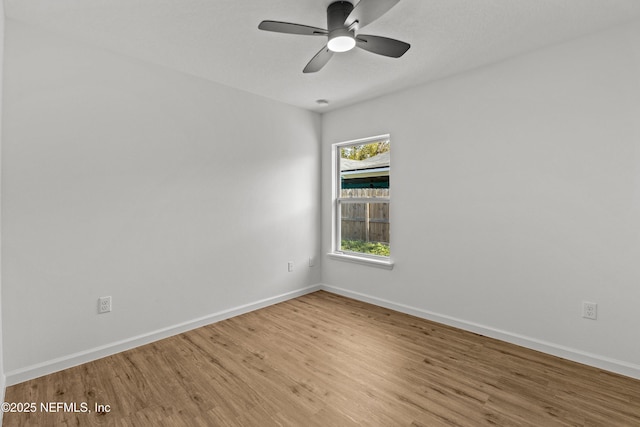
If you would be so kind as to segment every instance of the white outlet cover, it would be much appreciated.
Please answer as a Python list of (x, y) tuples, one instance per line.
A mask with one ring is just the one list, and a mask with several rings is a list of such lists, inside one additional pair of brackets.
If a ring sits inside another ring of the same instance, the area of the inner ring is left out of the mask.
[(104, 313), (111, 312), (112, 308), (112, 305), (111, 296), (107, 296), (105, 297), (100, 297), (98, 301), (98, 313)]
[(593, 320), (597, 320), (597, 303), (588, 302), (584, 301), (586, 302), (583, 302), (583, 309), (582, 313), (584, 319), (585, 318)]

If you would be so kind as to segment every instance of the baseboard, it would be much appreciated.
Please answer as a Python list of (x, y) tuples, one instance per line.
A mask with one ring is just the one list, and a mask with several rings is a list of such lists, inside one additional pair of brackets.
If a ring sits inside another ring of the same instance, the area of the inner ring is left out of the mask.
[(630, 363), (544, 341), (466, 321), (449, 316), (436, 313), (383, 299), (322, 283), (321, 289), (326, 291), (400, 312), (436, 322), (507, 342), (555, 356), (640, 380), (640, 365)]
[[(0, 374), (0, 402), (4, 401), (5, 388), (25, 381), (92, 361), (204, 326), (320, 290), (326, 291), (454, 327), (511, 343), (573, 361), (630, 377), (640, 379), (640, 365), (617, 360), (548, 342), (493, 328), (376, 297), (325, 284), (317, 284), (215, 313), (186, 322), (109, 344), (48, 361), (8, 372), (4, 375)], [(0, 426), (2, 418), (0, 413)]]
[(304, 288), (282, 294), (225, 310), (165, 328), (80, 352), (23, 368), (6, 372), (6, 385), (10, 386), (48, 374), (66, 369), (153, 342), (191, 330), (256, 310), (320, 290), (321, 285), (312, 285)]

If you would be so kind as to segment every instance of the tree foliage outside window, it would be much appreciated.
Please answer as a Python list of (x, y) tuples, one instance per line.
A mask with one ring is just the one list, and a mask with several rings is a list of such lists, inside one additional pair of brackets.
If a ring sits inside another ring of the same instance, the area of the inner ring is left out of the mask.
[(390, 150), (390, 144), (388, 140), (385, 141), (344, 147), (340, 150), (341, 159), (342, 158), (353, 160), (363, 160), (381, 154)]

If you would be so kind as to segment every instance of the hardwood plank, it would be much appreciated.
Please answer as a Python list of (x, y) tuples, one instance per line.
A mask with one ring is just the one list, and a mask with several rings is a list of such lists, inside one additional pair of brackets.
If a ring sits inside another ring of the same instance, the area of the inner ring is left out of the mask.
[[(5, 413), (4, 426), (80, 425), (85, 426), (353, 426), (357, 425), (466, 426), (498, 425), (505, 426), (629, 426), (640, 425), (640, 385), (639, 381), (379, 307), (320, 291), (57, 373), (7, 388), (5, 400), (9, 402), (59, 402), (74, 403), (86, 402), (92, 413), (59, 412)], [(93, 411), (95, 403), (109, 404), (110, 411), (99, 414)]]

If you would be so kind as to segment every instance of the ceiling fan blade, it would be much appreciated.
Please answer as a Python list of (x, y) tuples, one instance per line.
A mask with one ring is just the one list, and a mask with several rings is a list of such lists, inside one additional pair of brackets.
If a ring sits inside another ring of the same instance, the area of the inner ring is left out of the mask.
[(377, 54), (395, 58), (399, 58), (410, 48), (410, 44), (394, 39), (384, 37), (369, 35), (358, 35), (356, 38), (356, 45), (361, 48), (370, 52)]
[(357, 21), (357, 29), (362, 28), (367, 25), (378, 19), (399, 2), (401, 0), (360, 0), (360, 2), (356, 5), (347, 18), (345, 22), (345, 26), (349, 27)]
[(331, 58), (333, 56), (333, 52), (325, 45), (311, 60), (306, 66), (303, 71), (303, 73), (311, 73), (316, 72), (323, 68)]
[(264, 20), (259, 24), (258, 28), (262, 30), (276, 32), (291, 34), (304, 35), (327, 35), (329, 31), (320, 28), (298, 24), (284, 22)]

